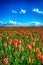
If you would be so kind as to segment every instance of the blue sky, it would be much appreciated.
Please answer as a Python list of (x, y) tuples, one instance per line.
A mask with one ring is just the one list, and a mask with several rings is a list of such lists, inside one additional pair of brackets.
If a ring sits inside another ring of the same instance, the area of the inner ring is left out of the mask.
[(34, 26), (32, 25), (37, 26), (43, 26), (43, 0), (0, 0), (0, 26)]

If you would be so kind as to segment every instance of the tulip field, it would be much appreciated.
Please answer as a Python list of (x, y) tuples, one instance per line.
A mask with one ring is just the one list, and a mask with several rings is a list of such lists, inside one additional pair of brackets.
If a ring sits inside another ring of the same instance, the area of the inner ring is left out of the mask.
[(33, 28), (35, 27), (31, 28), (32, 27), (28, 28), (24, 27), (21, 28), (17, 27), (19, 28), (15, 27), (13, 28), (0, 28), (0, 65), (43, 65), (43, 34), (42, 30), (43, 28)]

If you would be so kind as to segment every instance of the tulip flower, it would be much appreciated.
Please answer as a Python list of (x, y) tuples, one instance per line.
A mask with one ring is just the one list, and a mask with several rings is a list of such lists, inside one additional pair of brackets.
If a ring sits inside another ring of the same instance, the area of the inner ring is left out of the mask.
[(4, 38), (7, 40), (10, 38), (7, 36)]
[(14, 39), (14, 43), (17, 43), (19, 41), (16, 39)]
[(31, 50), (32, 48), (30, 44), (27, 44), (26, 47), (28, 50)]
[(32, 42), (31, 45), (33, 48), (35, 46), (35, 42)]
[(39, 48), (36, 48), (36, 52), (40, 51), (39, 50)]
[(24, 49), (22, 46), (21, 48), (22, 52)]
[(18, 41), (18, 44), (21, 44), (22, 42), (20, 38)]
[(7, 43), (5, 41), (3, 45), (5, 48), (7, 45)]
[(17, 43), (14, 43), (14, 48), (17, 48)]
[(37, 55), (40, 59), (42, 55), (42, 53), (40, 52), (38, 52)]
[(43, 61), (43, 57), (42, 54), (40, 60)]
[(6, 58), (4, 58), (3, 61), (4, 64), (8, 64), (8, 59)]
[(12, 43), (12, 39), (10, 39), (9, 42), (10, 45)]
[(28, 36), (26, 36), (26, 39), (28, 39)]
[(18, 44), (18, 48), (21, 49), (21, 43), (19, 46)]

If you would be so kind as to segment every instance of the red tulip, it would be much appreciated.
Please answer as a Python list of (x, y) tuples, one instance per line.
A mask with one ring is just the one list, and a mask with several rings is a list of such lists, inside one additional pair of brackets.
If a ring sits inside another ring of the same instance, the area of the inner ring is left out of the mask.
[(28, 39), (28, 36), (26, 36), (26, 39)]
[(37, 55), (40, 59), (42, 55), (42, 53), (40, 52), (38, 52)]
[(33, 48), (35, 46), (35, 42), (33, 42), (31, 44)]
[(21, 49), (21, 45), (18, 45), (18, 48)]
[(19, 31), (23, 34), (24, 34), (24, 30)]
[(18, 44), (21, 44), (22, 42), (20, 38), (18, 41)]
[(14, 43), (14, 48), (17, 48), (17, 43)]
[(10, 45), (12, 43), (12, 39), (10, 39), (9, 42)]
[(19, 41), (16, 39), (14, 39), (14, 43), (17, 43)]
[(26, 47), (28, 50), (31, 50), (32, 48), (30, 44), (27, 44)]
[(40, 51), (39, 50), (39, 48), (36, 48), (36, 52)]
[(8, 36), (6, 36), (5, 39), (8, 40)]
[(7, 43), (5, 41), (3, 45), (5, 48), (7, 45)]
[(41, 56), (40, 60), (43, 61), (43, 56)]
[(21, 48), (22, 52), (24, 49), (22, 46)]
[(38, 38), (34, 38), (34, 42), (38, 41)]
[(8, 64), (8, 59), (6, 58), (4, 58), (3, 61), (4, 64)]

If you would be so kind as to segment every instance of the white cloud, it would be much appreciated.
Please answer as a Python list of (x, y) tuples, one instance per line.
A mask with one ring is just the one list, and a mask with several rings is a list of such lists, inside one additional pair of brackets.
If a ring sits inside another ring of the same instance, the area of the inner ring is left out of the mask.
[(4, 22), (0, 20), (0, 24), (8, 24), (8, 23), (4, 21)]
[(26, 10), (22, 9), (21, 10), (19, 13), (21, 14), (25, 14), (26, 12)]
[(8, 24), (19, 26), (22, 25), (21, 23), (16, 21), (10, 20), (9, 20)]
[(43, 23), (41, 22), (36, 22), (38, 21), (34, 22), (36, 21), (28, 23), (31, 25), (29, 26), (43, 26)]
[(18, 24), (21, 25), (20, 21)]
[(38, 25), (42, 23), (39, 22), (30, 22), (33, 24)]
[(12, 9), (11, 12), (17, 14), (17, 13), (21, 14), (25, 14), (26, 12), (26, 10), (25, 9), (21, 9), (19, 12), (15, 10)]
[(31, 26), (29, 27), (33, 26), (37, 26), (35, 27), (39, 26), (43, 26), (43, 22), (34, 21), (28, 22), (19, 22), (11, 20), (10, 20), (7, 22), (0, 21), (0, 26)]
[(43, 14), (43, 11), (42, 11), (37, 8), (35, 8), (31, 11), (41, 14)]
[(11, 13), (16, 13), (18, 12), (14, 10), (10, 10), (13, 12)]
[(15, 21), (11, 21), (10, 19), (9, 24), (17, 24), (17, 22)]
[(29, 27), (34, 26), (43, 26), (43, 23), (41, 22), (39, 22), (35, 21), (37, 22), (33, 21), (31, 22), (26, 22), (28, 23), (24, 22), (26, 23), (23, 22), (21, 25), (22, 26), (31, 26)]
[(0, 20), (0, 24), (3, 24), (2, 20), (1, 22)]

